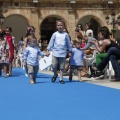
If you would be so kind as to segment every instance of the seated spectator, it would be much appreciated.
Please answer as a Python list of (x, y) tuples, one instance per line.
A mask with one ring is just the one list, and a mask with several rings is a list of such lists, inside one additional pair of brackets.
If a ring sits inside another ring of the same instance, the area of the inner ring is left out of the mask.
[(75, 39), (77, 39), (81, 41), (83, 38), (83, 36), (81, 32), (80, 33), (78, 28), (76, 28), (75, 31)]
[(81, 48), (85, 51), (83, 52), (88, 55), (89, 54), (93, 54), (93, 52), (96, 48), (94, 44), (93, 45), (91, 41), (94, 41), (96, 39), (92, 37), (90, 32), (90, 34), (89, 34), (84, 36), (84, 38), (87, 42), (84, 48)]
[[(109, 29), (105, 26), (104, 26), (100, 28), (99, 33), (98, 35), (100, 39), (103, 39), (102, 45), (100, 46), (99, 46), (97, 41), (95, 40), (90, 43), (92, 43), (97, 47), (95, 48), (99, 51), (98, 52), (102, 53), (104, 52), (108, 53), (106, 55), (102, 60), (97, 66), (96, 69), (94, 66), (93, 69), (98, 71), (96, 72), (98, 73), (97, 76), (99, 76), (104, 73), (100, 72), (103, 71), (107, 64), (108, 64), (109, 60), (111, 60), (112, 65), (115, 72), (115, 78), (116, 80), (120, 80), (120, 71), (119, 66), (117, 60), (118, 59), (120, 59), (120, 46), (116, 45), (118, 44), (116, 43), (112, 40), (110, 38), (110, 34)], [(116, 57), (111, 57), (114, 56)]]

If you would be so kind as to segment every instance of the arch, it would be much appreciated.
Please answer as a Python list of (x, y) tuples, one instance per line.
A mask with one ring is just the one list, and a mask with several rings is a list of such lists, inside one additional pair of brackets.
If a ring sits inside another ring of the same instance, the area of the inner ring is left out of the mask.
[[(77, 24), (83, 19), (86, 17), (86, 18), (89, 17), (91, 19), (92, 18), (97, 21), (100, 26), (101, 26), (101, 24), (100, 19), (95, 16), (91, 15), (86, 15), (84, 16), (78, 20)], [(86, 21), (83, 22), (85, 23), (89, 22), (89, 20), (88, 18)]]
[[(45, 10), (41, 12), (44, 12), (44, 14), (40, 13), (42, 14), (41, 19), (39, 19), (39, 25), (41, 25), (42, 21), (48, 17), (52, 16), (56, 16), (62, 18), (64, 20), (67, 27), (69, 30), (70, 27), (68, 23), (68, 19), (69, 19), (68, 15), (68, 11), (58, 10), (54, 10), (50, 9), (52, 10)], [(67, 15), (67, 16), (66, 17), (66, 15)]]
[(80, 23), (84, 26), (83, 27), (85, 31), (85, 24), (89, 22), (91, 22), (93, 26), (94, 37), (97, 37), (98, 35), (98, 31), (101, 25), (96, 17), (92, 15), (87, 15), (83, 17), (78, 21), (77, 25), (78, 24)]
[(17, 43), (21, 38), (21, 37), (24, 36), (25, 36), (26, 30), (26, 29), (29, 24), (28, 20), (23, 16), (18, 14), (14, 14), (7, 16), (5, 19), (4, 23), (3, 23), (2, 27), (4, 30), (7, 26), (11, 27), (13, 32), (12, 33), (13, 37), (14, 35)]
[(47, 40), (49, 42), (50, 39), (52, 35), (56, 30), (56, 23), (55, 23), (57, 19), (63, 19), (65, 22), (65, 26), (67, 29), (66, 21), (61, 17), (57, 15), (50, 15), (48, 16), (47, 16), (41, 21), (40, 28), (41, 39), (42, 41)]
[[(76, 23), (78, 23), (79, 20), (82, 18), (86, 16), (89, 16), (89, 15), (92, 16), (95, 20), (98, 21), (98, 23), (100, 24), (100, 26), (104, 24), (106, 25), (105, 19), (103, 19), (103, 17), (100, 16), (104, 16), (103, 12), (102, 11), (96, 11), (95, 9), (93, 12), (91, 9), (90, 11), (87, 11), (86, 10), (81, 12), (80, 16), (78, 15), (78, 17), (76, 18)], [(78, 14), (79, 14), (79, 13)]]
[(66, 27), (68, 27), (68, 23), (66, 19), (65, 19), (61, 16), (53, 14), (49, 15), (48, 15), (43, 18), (45, 19), (42, 19), (40, 23), (40, 28), (44, 20), (50, 17), (56, 17), (58, 19), (63, 19), (65, 22)]

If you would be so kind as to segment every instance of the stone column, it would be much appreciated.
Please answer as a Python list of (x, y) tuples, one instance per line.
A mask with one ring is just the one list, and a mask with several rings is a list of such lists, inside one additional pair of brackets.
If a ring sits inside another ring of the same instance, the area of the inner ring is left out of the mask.
[(75, 11), (71, 9), (72, 10), (68, 10), (68, 23), (69, 27), (68, 25), (69, 29), (68, 30), (71, 37), (71, 41), (72, 40), (74, 39), (74, 35), (76, 26), (75, 13)]

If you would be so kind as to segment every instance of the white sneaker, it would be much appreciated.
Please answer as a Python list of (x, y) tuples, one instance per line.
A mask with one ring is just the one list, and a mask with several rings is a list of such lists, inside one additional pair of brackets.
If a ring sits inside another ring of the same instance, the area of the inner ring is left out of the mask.
[(25, 76), (28, 77), (28, 74), (26, 73), (25, 72)]
[(7, 73), (7, 76), (9, 76), (9, 73)]

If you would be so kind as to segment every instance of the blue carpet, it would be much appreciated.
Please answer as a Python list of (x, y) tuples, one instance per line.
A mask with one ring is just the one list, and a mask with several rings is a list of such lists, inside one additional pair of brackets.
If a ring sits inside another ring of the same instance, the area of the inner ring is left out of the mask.
[(116, 89), (109, 88), (91, 84), (90, 83), (82, 82), (80, 83), (76, 81), (70, 82), (68, 82), (68, 79), (65, 79), (66, 83), (65, 85), (62, 85), (58, 83), (59, 77), (55, 83), (51, 83), (51, 75), (42, 74), (40, 73), (38, 74), (37, 83), (33, 85), (29, 85), (29, 78), (28, 78), (24, 76), (24, 72), (22, 69), (16, 68), (14, 69), (13, 70), (13, 75), (12, 77), (4, 78), (2, 75), (0, 78), (0, 120), (118, 120), (120, 119), (119, 115), (120, 111), (120, 91)]

